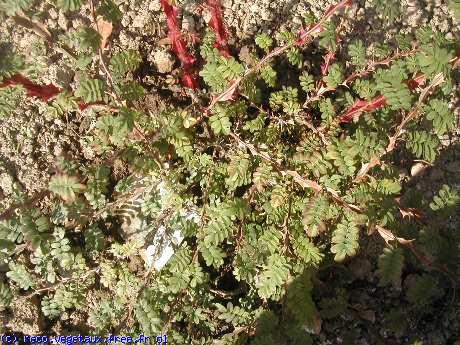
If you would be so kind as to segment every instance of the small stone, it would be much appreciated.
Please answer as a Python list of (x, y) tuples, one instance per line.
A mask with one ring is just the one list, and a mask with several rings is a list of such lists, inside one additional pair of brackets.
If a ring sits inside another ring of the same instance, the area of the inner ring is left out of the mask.
[(50, 8), (49, 13), (50, 18), (54, 19), (54, 20), (58, 18), (58, 11), (57, 13), (56, 9), (52, 8)]
[(131, 19), (127, 16), (123, 16), (122, 20), (121, 21), (122, 26), (124, 27), (128, 27), (130, 25), (131, 21)]
[(154, 0), (150, 1), (148, 8), (149, 11), (160, 11), (161, 9), (161, 4), (159, 0)]
[(168, 73), (172, 71), (174, 63), (174, 61), (171, 55), (167, 52), (161, 50), (157, 50), (159, 51), (154, 52), (153, 58), (153, 62), (154, 62), (157, 68), (160, 73)]
[(5, 173), (4, 173), (0, 175), (0, 190), (2, 190), (5, 195), (8, 195), (12, 193), (13, 189), (13, 180), (9, 174)]
[(59, 16), (58, 21), (58, 25), (61, 29), (66, 30), (69, 28), (69, 22), (63, 13), (60, 13)]
[(427, 167), (427, 166), (420, 162), (415, 164), (411, 167), (410, 173), (411, 171), (411, 176), (415, 176), (419, 175), (425, 171)]
[(253, 62), (253, 57), (251, 56), (251, 52), (249, 47), (247, 46), (243, 46), (240, 51), (239, 56), (240, 60), (248, 64), (254, 63)]
[(183, 16), (182, 25), (182, 29), (189, 32), (194, 32), (195, 30), (195, 21), (193, 17), (189, 15), (185, 15)]
[(142, 28), (147, 25), (146, 24), (148, 20), (148, 18), (145, 14), (141, 14), (134, 17), (133, 21), (132, 26), (136, 28)]

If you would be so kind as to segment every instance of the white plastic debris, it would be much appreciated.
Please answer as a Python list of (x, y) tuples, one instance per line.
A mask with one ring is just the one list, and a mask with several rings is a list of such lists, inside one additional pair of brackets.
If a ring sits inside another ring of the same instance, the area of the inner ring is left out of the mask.
[(180, 245), (180, 244), (184, 238), (180, 230), (175, 230), (169, 237), (166, 231), (166, 227), (161, 226), (158, 230), (154, 240), (155, 244), (149, 245), (146, 249), (145, 257), (145, 261), (148, 267), (152, 267), (159, 271), (169, 262), (174, 253), (174, 246)]

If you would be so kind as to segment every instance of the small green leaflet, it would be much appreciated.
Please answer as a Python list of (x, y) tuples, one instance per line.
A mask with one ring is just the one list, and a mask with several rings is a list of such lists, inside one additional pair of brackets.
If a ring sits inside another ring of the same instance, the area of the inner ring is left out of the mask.
[(105, 82), (99, 79), (89, 79), (85, 78), (80, 81), (79, 85), (75, 92), (75, 97), (80, 97), (87, 103), (102, 101), (106, 98), (104, 92), (105, 92), (106, 86)]
[(429, 103), (425, 108), (427, 119), (431, 120), (434, 128), (437, 134), (441, 135), (450, 130), (454, 128), (455, 123), (455, 119), (453, 113), (449, 108), (448, 103), (444, 101), (436, 99), (432, 99)]
[(57, 6), (65, 11), (75, 11), (79, 9), (84, 4), (86, 0), (57, 0), (56, 2)]
[(76, 177), (65, 175), (57, 175), (52, 177), (49, 184), (49, 188), (52, 192), (57, 194), (61, 197), (66, 201), (71, 201), (75, 200), (77, 194), (82, 192), (85, 187), (83, 184), (79, 183)]

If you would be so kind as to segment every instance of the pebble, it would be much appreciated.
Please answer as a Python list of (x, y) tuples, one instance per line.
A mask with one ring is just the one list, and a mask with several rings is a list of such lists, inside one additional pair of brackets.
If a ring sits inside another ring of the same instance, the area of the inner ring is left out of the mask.
[(185, 15), (183, 16), (182, 25), (182, 29), (189, 32), (194, 32), (195, 30), (195, 21), (192, 15)]
[(151, 12), (152, 11), (156, 12), (161, 11), (161, 4), (159, 0), (153, 0), (151, 1), (150, 2), (148, 8)]
[(59, 27), (64, 30), (67, 30), (69, 27), (69, 22), (63, 13), (59, 13), (59, 17), (57, 22)]
[(174, 61), (172, 57), (169, 53), (162, 50), (158, 50), (154, 52), (153, 57), (153, 61), (155, 64), (157, 68), (160, 73), (168, 73), (172, 71), (174, 63)]
[(412, 176), (416, 176), (424, 172), (427, 167), (422, 163), (419, 162), (413, 165), (412, 166), (410, 171), (411, 175)]
[(56, 9), (52, 8), (49, 11), (49, 15), (51, 19), (55, 19), (54, 20), (58, 18), (58, 11), (57, 13)]

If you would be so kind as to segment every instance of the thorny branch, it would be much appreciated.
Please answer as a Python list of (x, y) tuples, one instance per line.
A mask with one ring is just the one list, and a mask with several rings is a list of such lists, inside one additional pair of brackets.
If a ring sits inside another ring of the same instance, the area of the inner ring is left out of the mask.
[(375, 71), (377, 67), (382, 66), (388, 66), (393, 62), (402, 58), (414, 55), (418, 50), (414, 46), (410, 51), (404, 52), (397, 52), (390, 56), (381, 60), (371, 62), (365, 67), (360, 70), (355, 71), (347, 77), (346, 77), (344, 81), (336, 87), (323, 86), (324, 84), (322, 82), (320, 88), (315, 91), (303, 104), (303, 108), (306, 108), (312, 103), (319, 100), (325, 93), (330, 92), (335, 90), (341, 86), (349, 88), (350, 86), (356, 79), (367, 76)]
[(259, 61), (256, 65), (249, 69), (241, 76), (232, 81), (227, 89), (220, 94), (213, 98), (206, 110), (206, 113), (209, 114), (211, 110), (217, 103), (231, 99), (239, 86), (243, 81), (266, 65), (273, 58), (282, 54), (286, 51), (294, 47), (303, 45), (310, 41), (311, 37), (315, 34), (320, 33), (323, 29), (324, 24), (335, 12), (344, 7), (351, 5), (352, 1), (348, 0), (342, 0), (337, 4), (329, 8), (318, 22), (301, 31), (298, 36), (298, 38), (295, 42), (286, 44), (286, 45), (275, 48)]
[(427, 87), (423, 89), (421, 93), (418, 101), (416, 105), (404, 116), (402, 120), (396, 129), (394, 135), (389, 138), (389, 142), (385, 150), (381, 153), (371, 158), (369, 162), (363, 164), (360, 170), (356, 176), (353, 181), (358, 182), (362, 180), (370, 169), (381, 163), (380, 158), (384, 155), (394, 150), (397, 142), (404, 133), (405, 132), (404, 128), (410, 121), (418, 117), (421, 113), (421, 106), (424, 102), (427, 97), (429, 92), (434, 88), (438, 86), (444, 82), (444, 78), (442, 72), (434, 77), (431, 83)]

